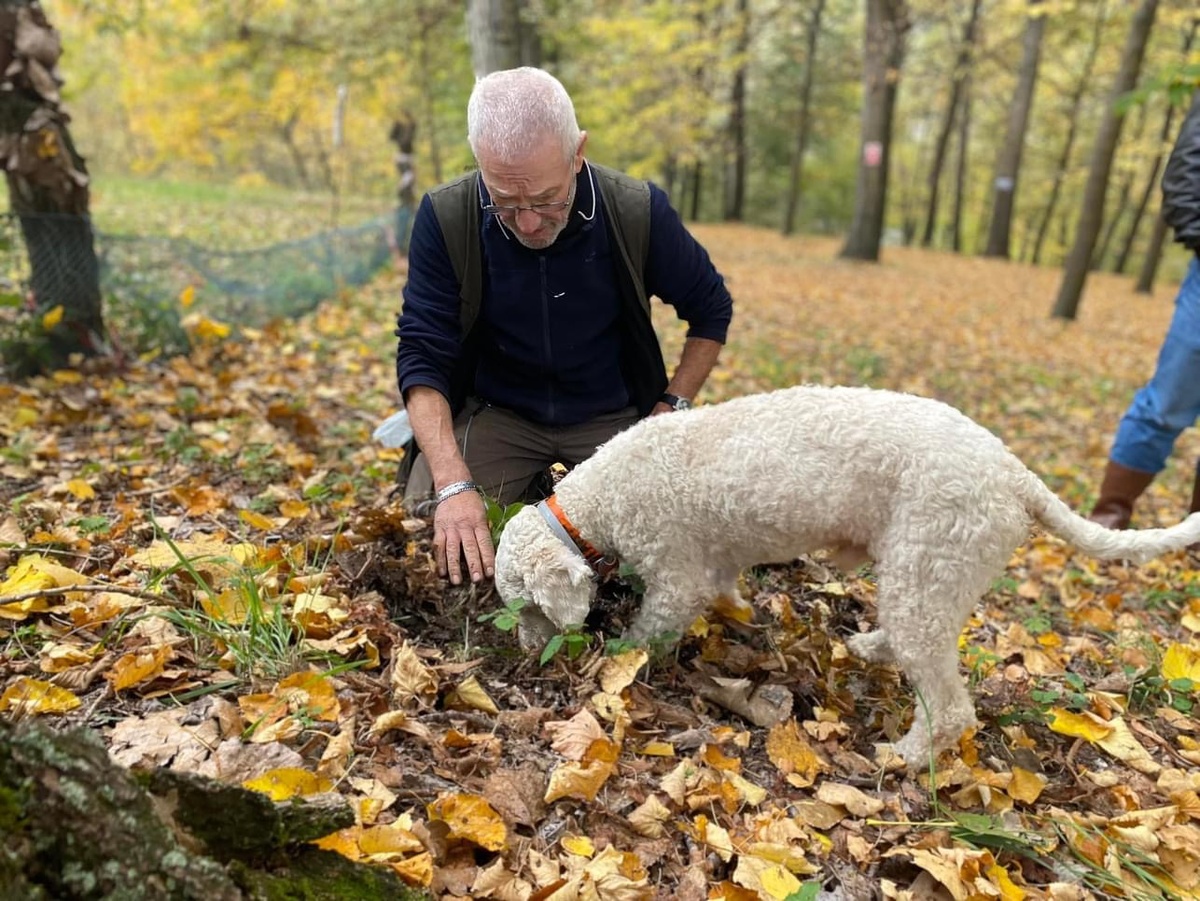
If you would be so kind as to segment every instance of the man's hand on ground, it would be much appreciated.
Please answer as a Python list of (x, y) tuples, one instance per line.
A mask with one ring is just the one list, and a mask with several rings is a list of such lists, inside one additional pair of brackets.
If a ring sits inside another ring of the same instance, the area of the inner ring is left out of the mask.
[(438, 505), (434, 517), (434, 547), (439, 574), (443, 577), (448, 576), (452, 584), (461, 584), (463, 576), (462, 564), (464, 557), (471, 582), (479, 583), (485, 576), (494, 576), (494, 552), (483, 499), (476, 491), (466, 491), (452, 496)]

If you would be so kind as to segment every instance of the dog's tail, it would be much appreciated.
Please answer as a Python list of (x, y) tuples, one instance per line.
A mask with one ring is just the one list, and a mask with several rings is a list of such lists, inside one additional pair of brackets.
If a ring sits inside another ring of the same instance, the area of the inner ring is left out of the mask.
[(1200, 513), (1193, 514), (1180, 524), (1166, 528), (1138, 530), (1113, 530), (1086, 519), (1073, 511), (1044, 484), (1034, 473), (1026, 469), (1023, 476), (1020, 492), (1027, 510), (1043, 524), (1048, 531), (1069, 542), (1080, 550), (1097, 559), (1127, 559), (1138, 564), (1169, 552), (1183, 549), (1200, 541)]

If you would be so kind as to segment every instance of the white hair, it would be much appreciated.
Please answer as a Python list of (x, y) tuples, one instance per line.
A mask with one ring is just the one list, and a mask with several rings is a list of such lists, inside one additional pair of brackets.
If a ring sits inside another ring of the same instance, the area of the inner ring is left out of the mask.
[(559, 80), (544, 70), (531, 67), (522, 67), (490, 73), (477, 81), (468, 102), (468, 140), (477, 161), (482, 151), (497, 155), (503, 162), (512, 162), (528, 151), (532, 142), (545, 136), (556, 136), (561, 141), (565, 159), (571, 159), (577, 150), (581, 136), (572, 100)]

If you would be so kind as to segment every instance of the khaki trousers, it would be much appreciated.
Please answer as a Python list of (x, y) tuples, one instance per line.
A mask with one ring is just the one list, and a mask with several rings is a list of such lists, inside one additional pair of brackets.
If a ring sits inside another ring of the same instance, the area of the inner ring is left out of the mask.
[[(546, 426), (531, 422), (508, 410), (471, 399), (455, 420), (454, 427), (459, 447), (472, 477), (487, 496), (504, 505), (523, 500), (535, 479), (554, 463), (561, 463), (569, 469), (591, 456), (599, 445), (638, 420), (636, 409), (632, 406), (573, 426)], [(434, 495), (431, 472), (423, 455), (417, 455), (405, 488), (404, 501), (410, 509)]]

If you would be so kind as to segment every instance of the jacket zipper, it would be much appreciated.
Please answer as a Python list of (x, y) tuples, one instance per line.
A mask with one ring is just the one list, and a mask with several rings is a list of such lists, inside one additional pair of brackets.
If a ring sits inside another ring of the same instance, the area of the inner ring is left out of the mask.
[(539, 254), (539, 262), (541, 285), (541, 295), (543, 314), (543, 338), (545, 346), (545, 353), (549, 375), (546, 385), (547, 397), (547, 422), (555, 422), (555, 404), (553, 380), (554, 357), (552, 352), (550, 318), (550, 303), (547, 274), (547, 262), (545, 254)]

